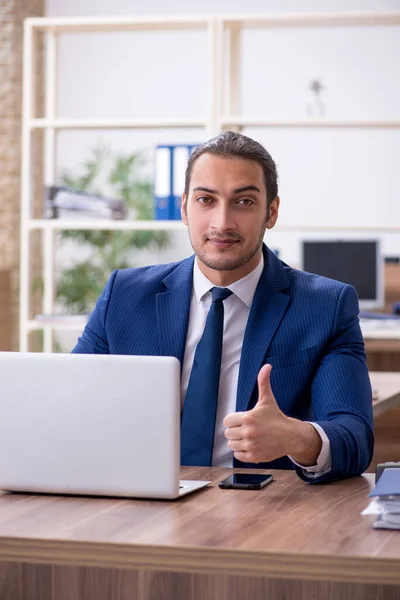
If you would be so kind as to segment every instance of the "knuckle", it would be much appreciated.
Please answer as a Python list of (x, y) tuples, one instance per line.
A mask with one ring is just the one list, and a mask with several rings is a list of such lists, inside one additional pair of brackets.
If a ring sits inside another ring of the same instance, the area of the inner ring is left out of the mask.
[(247, 441), (245, 444), (244, 448), (247, 453), (249, 453), (254, 456), (256, 449), (254, 443), (251, 441)]
[(259, 416), (258, 412), (257, 414), (251, 413), (248, 418), (247, 425), (254, 428), (255, 427), (258, 425), (259, 421)]
[(241, 429), (241, 439), (248, 439), (248, 427), (246, 426), (242, 426)]
[(247, 425), (243, 432), (243, 437), (248, 440), (254, 440), (256, 437), (256, 430), (254, 426), (252, 425)]
[(254, 419), (253, 414), (252, 416), (251, 412), (246, 412), (248, 413), (244, 413), (242, 417), (242, 425), (247, 425), (252, 423)]
[(251, 448), (247, 440), (242, 440), (241, 447), (241, 449), (245, 452), (247, 452), (251, 450)]

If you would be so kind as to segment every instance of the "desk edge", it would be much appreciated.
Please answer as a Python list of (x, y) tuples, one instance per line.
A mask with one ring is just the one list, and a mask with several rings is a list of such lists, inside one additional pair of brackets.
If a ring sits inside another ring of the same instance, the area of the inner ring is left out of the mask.
[(101, 543), (15, 538), (0, 538), (0, 562), (18, 562), (40, 564), (85, 566), (90, 567), (132, 569), (140, 569), (158, 571), (236, 575), (282, 579), (333, 581), (399, 585), (400, 580), (399, 560), (393, 558), (341, 555), (306, 554), (282, 552), (247, 551), (221, 548), (195, 547), (179, 547), (109, 543)]

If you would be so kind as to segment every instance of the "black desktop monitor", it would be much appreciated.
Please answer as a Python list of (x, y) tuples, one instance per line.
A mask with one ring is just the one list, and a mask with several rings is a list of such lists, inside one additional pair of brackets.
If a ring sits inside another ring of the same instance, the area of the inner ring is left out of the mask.
[(371, 309), (383, 307), (383, 288), (382, 267), (383, 260), (380, 255), (379, 242), (375, 240), (343, 240), (309, 241), (303, 241), (303, 257), (302, 266), (303, 270), (353, 285), (358, 293), (361, 309)]

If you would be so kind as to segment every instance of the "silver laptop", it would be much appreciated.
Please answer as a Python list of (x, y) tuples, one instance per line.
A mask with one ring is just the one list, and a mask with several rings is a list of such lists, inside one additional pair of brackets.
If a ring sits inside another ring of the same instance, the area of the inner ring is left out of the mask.
[(68, 354), (12, 353), (4, 352), (0, 354), (1, 407), (0, 430), (0, 489), (11, 491), (173, 499), (208, 485), (209, 481), (180, 481), (180, 364), (176, 358), (162, 357)]

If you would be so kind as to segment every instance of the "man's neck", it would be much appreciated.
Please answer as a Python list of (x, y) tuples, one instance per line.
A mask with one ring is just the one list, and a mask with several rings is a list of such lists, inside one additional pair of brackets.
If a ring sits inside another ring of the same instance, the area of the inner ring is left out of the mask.
[(242, 267), (233, 270), (223, 271), (213, 269), (204, 264), (197, 256), (196, 261), (199, 269), (207, 279), (217, 286), (224, 287), (228, 286), (246, 276), (254, 270), (258, 265), (261, 259), (262, 254), (262, 250), (255, 255)]

